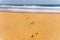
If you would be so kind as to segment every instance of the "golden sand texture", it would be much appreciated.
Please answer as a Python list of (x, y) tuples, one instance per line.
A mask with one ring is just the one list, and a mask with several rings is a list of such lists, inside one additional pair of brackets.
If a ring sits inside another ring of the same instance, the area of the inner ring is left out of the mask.
[[(43, 12), (37, 13), (21, 13), (7, 12), (0, 12), (0, 33), (1, 33), (0, 37), (1, 35), (0, 39), (3, 40), (60, 40), (60, 14), (46, 14), (48, 13), (44, 14)], [(43, 14), (42, 15), (42, 13), (43, 13)]]

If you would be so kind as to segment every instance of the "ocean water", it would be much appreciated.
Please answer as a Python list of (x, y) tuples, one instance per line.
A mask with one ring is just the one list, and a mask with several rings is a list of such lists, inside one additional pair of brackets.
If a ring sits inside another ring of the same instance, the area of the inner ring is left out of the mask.
[(27, 12), (37, 12), (40, 11), (38, 12), (43, 11), (56, 11), (54, 12), (58, 11), (57, 12), (59, 11), (60, 13), (60, 5), (58, 4), (0, 4), (0, 11), (10, 11), (21, 12), (22, 10), (22, 12), (26, 11)]
[(0, 4), (0, 6), (4, 5), (5, 6), (52, 6), (52, 7), (56, 6), (60, 6), (60, 4)]

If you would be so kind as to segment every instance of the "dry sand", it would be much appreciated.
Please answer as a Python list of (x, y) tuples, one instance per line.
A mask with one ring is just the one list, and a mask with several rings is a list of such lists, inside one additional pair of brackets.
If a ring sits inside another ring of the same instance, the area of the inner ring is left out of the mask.
[[(47, 14), (47, 12), (44, 13), (44, 12), (40, 12), (40, 13), (26, 13), (26, 12), (25, 13), (14, 13), (14, 12), (0, 12), (0, 40), (60, 40), (60, 14)], [(43, 14), (42, 14), (43, 13)]]

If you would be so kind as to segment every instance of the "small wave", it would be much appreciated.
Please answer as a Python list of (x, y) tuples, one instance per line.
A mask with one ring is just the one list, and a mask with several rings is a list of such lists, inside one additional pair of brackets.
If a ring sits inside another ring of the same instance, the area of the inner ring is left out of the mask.
[(60, 6), (38, 6), (32, 5), (34, 6), (29, 6), (23, 5), (25, 6), (20, 6), (8, 5), (0, 5), (0, 11), (8, 11), (21, 12), (25, 12), (23, 11), (29, 12), (33, 12), (46, 11), (59, 11), (60, 13)]

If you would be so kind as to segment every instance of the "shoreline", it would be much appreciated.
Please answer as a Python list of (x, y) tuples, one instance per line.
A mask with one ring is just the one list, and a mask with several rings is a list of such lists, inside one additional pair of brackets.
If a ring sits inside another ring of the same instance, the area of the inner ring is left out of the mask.
[(7, 12), (60, 12), (60, 10), (49, 10), (47, 9), (43, 10), (31, 9), (0, 9), (0, 13), (1, 11), (4, 12), (6, 11)]
[(0, 6), (0, 11), (4, 11), (11, 12), (60, 12), (60, 7), (51, 7), (39, 6)]

